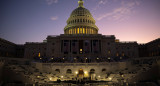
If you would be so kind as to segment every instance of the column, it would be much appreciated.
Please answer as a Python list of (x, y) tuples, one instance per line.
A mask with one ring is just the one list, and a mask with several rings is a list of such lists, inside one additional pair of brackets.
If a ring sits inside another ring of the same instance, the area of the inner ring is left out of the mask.
[(90, 53), (92, 53), (92, 48), (93, 44), (92, 46), (93, 42), (91, 39), (90, 44)]
[(75, 26), (74, 30), (75, 29), (75, 34), (77, 34), (77, 33), (76, 30), (77, 31)]
[(70, 53), (72, 53), (72, 42), (73, 41), (69, 40), (70, 46)]

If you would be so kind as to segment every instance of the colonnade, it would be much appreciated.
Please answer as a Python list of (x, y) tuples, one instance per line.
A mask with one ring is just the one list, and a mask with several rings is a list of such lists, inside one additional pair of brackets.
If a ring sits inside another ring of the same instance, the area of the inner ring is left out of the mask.
[(81, 27), (76, 27), (74, 28), (70, 28), (65, 30), (65, 34), (97, 34), (99, 32), (97, 30), (93, 28)]

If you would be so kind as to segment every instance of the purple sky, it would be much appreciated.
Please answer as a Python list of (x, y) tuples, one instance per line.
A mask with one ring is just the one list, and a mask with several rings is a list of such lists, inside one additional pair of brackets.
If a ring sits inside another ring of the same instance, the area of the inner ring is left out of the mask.
[[(26, 42), (42, 42), (45, 38), (46, 40), (47, 35), (55, 35), (64, 34), (63, 30), (66, 24), (66, 21), (69, 17), (71, 13), (78, 5), (78, 0), (0, 0), (0, 37), (15, 43), (18, 44), (23, 44)], [(136, 41), (139, 43), (145, 43), (155, 39), (160, 38), (160, 0), (84, 0), (84, 4), (85, 8), (89, 9), (96, 21), (96, 24), (99, 28), (99, 33), (103, 34), (104, 35), (115, 35), (115, 37), (121, 41)]]

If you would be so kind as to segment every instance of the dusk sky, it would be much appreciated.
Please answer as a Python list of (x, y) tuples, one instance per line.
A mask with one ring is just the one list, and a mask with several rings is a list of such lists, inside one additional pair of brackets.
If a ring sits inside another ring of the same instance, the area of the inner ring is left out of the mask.
[[(46, 39), (48, 35), (59, 35), (64, 33), (63, 29), (65, 28), (66, 22), (70, 15), (73, 10), (78, 7), (78, 0), (0, 0), (0, 38), (2, 38), (17, 44), (23, 44), (26, 42), (41, 42)], [(136, 41), (139, 43), (146, 43), (155, 39), (160, 38), (160, 0), (84, 0), (84, 5), (91, 13), (95, 19), (96, 21), (96, 25), (97, 25), (99, 29), (99, 33), (105, 35), (115, 35), (116, 39), (120, 39), (120, 41)]]

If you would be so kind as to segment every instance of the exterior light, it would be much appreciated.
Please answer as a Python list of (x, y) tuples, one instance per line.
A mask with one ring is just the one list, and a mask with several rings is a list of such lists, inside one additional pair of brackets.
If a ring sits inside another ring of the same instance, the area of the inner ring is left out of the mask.
[(40, 76), (37, 76), (37, 78), (40, 78)]
[(98, 57), (97, 59), (99, 59)]
[(87, 74), (87, 71), (86, 71), (83, 73)]
[(110, 57), (107, 58), (110, 59)]
[(64, 61), (64, 58), (63, 59)]
[(42, 59), (41, 57), (40, 59)]
[(99, 76), (98, 76), (99, 78), (101, 77)]
[(51, 76), (49, 79), (50, 80), (52, 80)]
[(75, 57), (74, 59), (76, 59)]
[(78, 74), (77, 70), (75, 73)]
[(51, 58), (52, 60), (54, 59), (52, 58)]
[(112, 77), (108, 78), (110, 80), (113, 78), (110, 78)]
[(87, 58), (86, 57), (86, 59), (87, 59)]
[(63, 78), (63, 76), (60, 77)]
[(124, 77), (124, 75), (120, 75), (123, 77)]

